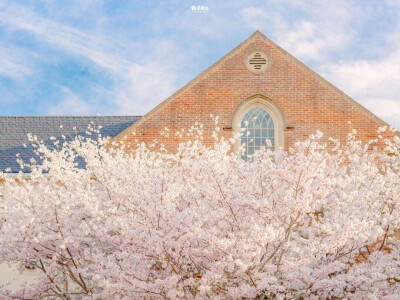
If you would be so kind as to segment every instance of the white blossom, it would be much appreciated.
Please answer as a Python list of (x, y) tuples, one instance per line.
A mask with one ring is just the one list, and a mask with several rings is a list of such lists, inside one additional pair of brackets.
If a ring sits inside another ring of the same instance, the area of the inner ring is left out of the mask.
[[(21, 164), (31, 170), (31, 180), (18, 180), (7, 174), (0, 174), (7, 192), (0, 200), (0, 261), (20, 264), (23, 269), (26, 261), (36, 261), (36, 268), (42, 273), (36, 283), (17, 292), (8, 291), (6, 286), (0, 288), (1, 297), (14, 297), (18, 299), (156, 299), (234, 299), (263, 297), (277, 299), (397, 299), (400, 292), (400, 245), (392, 236), (399, 225), (400, 165), (400, 138), (379, 137), (377, 143), (384, 144), (385, 152), (369, 151), (370, 143), (363, 144), (350, 132), (346, 146), (331, 138), (332, 149), (322, 142), (323, 134), (318, 132), (305, 141), (299, 142), (288, 152), (263, 149), (254, 153), (251, 163), (245, 162), (232, 151), (240, 140), (240, 133), (227, 141), (213, 133), (215, 141), (212, 147), (203, 144), (201, 124), (188, 131), (197, 139), (181, 142), (176, 153), (159, 152), (138, 142), (135, 149), (99, 136), (89, 129), (86, 133), (96, 137), (85, 139), (78, 136), (56, 149), (47, 146), (32, 136), (36, 154), (43, 159), (43, 164)], [(85, 169), (78, 169), (77, 157), (85, 161)]]

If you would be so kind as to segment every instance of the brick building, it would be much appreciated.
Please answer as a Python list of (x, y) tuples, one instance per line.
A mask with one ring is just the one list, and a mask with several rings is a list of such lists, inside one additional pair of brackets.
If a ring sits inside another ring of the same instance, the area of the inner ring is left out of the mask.
[(253, 150), (265, 142), (265, 137), (271, 139), (275, 148), (282, 147), (286, 150), (297, 141), (302, 140), (319, 130), (327, 137), (333, 137), (345, 141), (348, 133), (353, 129), (357, 130), (359, 138), (365, 141), (375, 137), (378, 128), (387, 124), (309, 68), (257, 30), (255, 33), (202, 73), (117, 136), (116, 139), (123, 138), (129, 141), (136, 140), (150, 142), (156, 139), (164, 143), (169, 150), (173, 150), (178, 140), (173, 134), (166, 138), (160, 134), (166, 126), (173, 132), (192, 126), (196, 122), (203, 123), (209, 142), (212, 130), (215, 126), (209, 115), (219, 116), (222, 134), (229, 137), (243, 125), (245, 120), (251, 120), (256, 117), (256, 121), (247, 125), (251, 132), (250, 137), (253, 141), (243, 139), (247, 146), (247, 151), (251, 154)]

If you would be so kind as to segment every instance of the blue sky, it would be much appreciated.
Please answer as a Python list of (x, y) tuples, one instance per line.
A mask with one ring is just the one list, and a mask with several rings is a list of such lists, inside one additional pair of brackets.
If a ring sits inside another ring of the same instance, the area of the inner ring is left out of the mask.
[[(82, 0), (58, 1), (11, 1), (0, 1), (0, 115), (143, 115), (232, 49), (258, 29), (360, 103), (391, 124), (400, 129), (400, 0), (361, 1), (322, 0), (218, 1), (197, 0), (165, 1)], [(209, 11), (205, 13), (192, 12), (191, 5), (207, 6)]]

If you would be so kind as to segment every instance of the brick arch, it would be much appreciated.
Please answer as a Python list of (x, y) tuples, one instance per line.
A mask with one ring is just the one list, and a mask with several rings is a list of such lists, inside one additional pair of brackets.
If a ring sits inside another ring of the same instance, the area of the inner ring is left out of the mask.
[(283, 111), (277, 103), (268, 97), (261, 94), (255, 94), (243, 100), (235, 107), (231, 119), (231, 125), (232, 129), (236, 132), (240, 132), (240, 126), (239, 124), (246, 113), (247, 112), (254, 107), (260, 107), (268, 112), (274, 122), (275, 132), (274, 134), (276, 143), (276, 149), (280, 148), (284, 149), (284, 143), (285, 139), (284, 135), (284, 131), (286, 127), (286, 117)]

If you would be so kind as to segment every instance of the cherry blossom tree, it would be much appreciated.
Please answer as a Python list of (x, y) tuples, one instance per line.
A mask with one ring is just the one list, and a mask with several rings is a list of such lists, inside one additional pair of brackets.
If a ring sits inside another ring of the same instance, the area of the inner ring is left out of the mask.
[[(243, 297), (265, 299), (398, 299), (400, 292), (400, 247), (393, 232), (399, 227), (400, 173), (400, 138), (383, 138), (363, 144), (351, 133), (345, 146), (335, 140), (324, 141), (320, 132), (303, 142), (299, 142), (289, 151), (261, 149), (246, 163), (232, 150), (239, 137), (227, 140), (214, 134), (214, 146), (205, 146), (201, 126), (196, 126), (179, 134), (185, 137), (175, 154), (167, 153), (161, 144), (150, 145), (138, 144), (137, 148), (128, 150), (123, 142), (114, 142), (107, 138), (101, 138), (96, 130), (90, 129), (92, 139), (78, 137), (48, 146), (32, 137), (43, 164), (24, 163), (32, 172), (29, 180), (1, 174), (8, 192), (0, 203), (0, 258), (25, 269), (25, 261), (35, 261), (40, 274), (34, 284), (21, 287), (18, 292), (2, 287), (0, 297), (16, 299), (239, 299)], [(384, 151), (373, 151), (375, 142), (387, 144)], [(77, 168), (83, 161), (85, 168)]]

